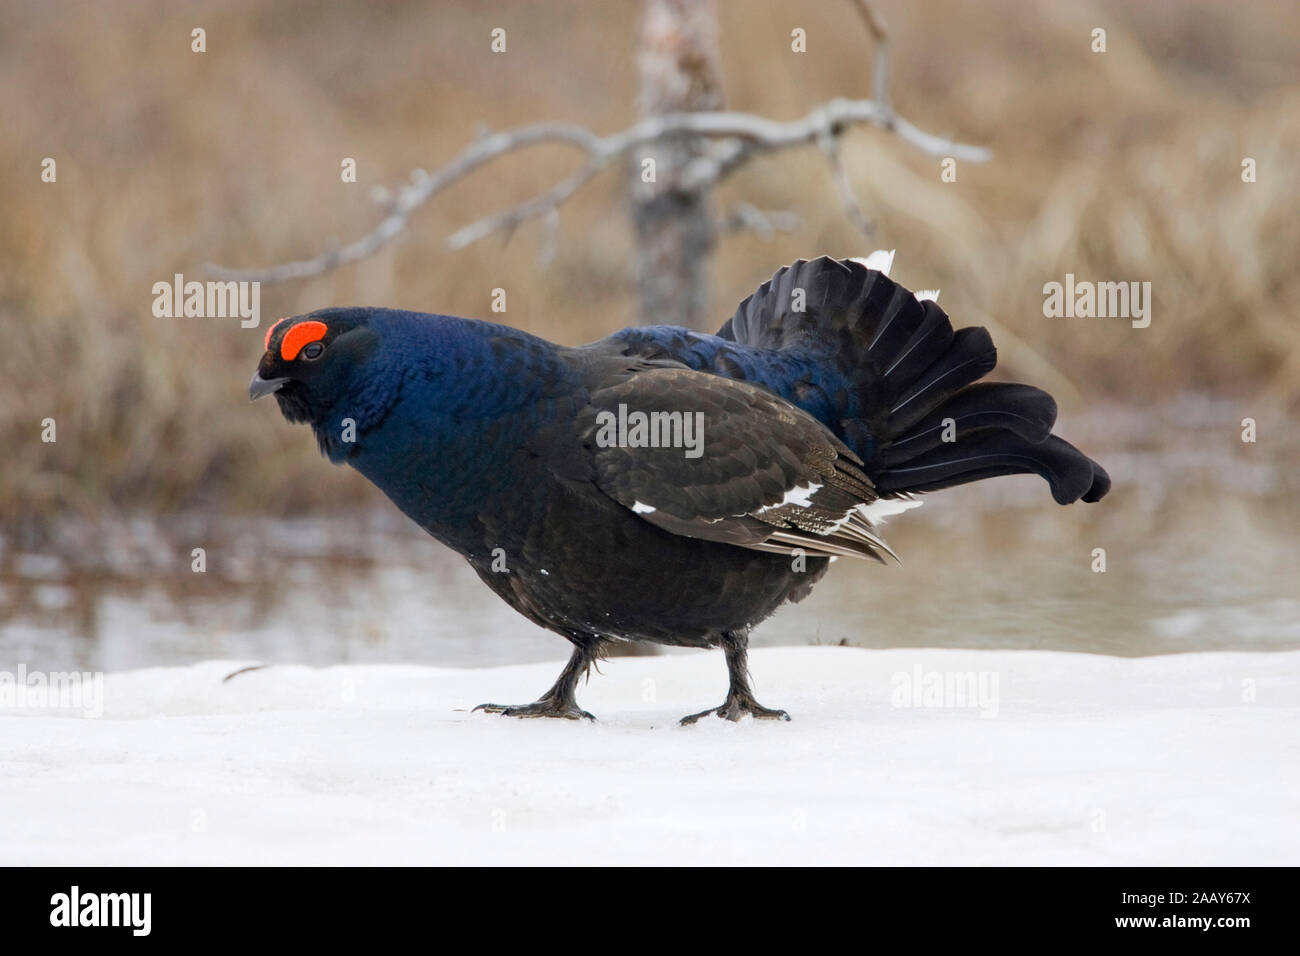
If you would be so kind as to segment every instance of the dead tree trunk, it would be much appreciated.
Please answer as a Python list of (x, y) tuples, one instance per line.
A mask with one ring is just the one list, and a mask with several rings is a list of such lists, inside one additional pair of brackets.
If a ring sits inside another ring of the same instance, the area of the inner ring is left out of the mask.
[[(707, 269), (717, 235), (708, 188), (683, 186), (680, 176), (688, 163), (702, 155), (709, 144), (705, 138), (682, 132), (654, 140), (633, 158), (631, 201), (636, 238), (636, 270), (642, 322), (701, 328), (710, 322)], [(639, 49), (640, 105), (643, 116), (717, 110), (723, 107), (716, 0), (645, 0)]]

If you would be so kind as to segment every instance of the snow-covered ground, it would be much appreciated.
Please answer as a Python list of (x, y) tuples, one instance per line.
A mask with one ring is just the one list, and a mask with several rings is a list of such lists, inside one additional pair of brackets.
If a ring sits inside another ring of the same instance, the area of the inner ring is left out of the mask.
[[(0, 710), (0, 858), (4, 864), (326, 864), (371, 863), (1300, 864), (1300, 652), (1192, 654), (1135, 659), (1027, 651), (897, 650), (809, 647), (756, 650), (750, 659), (760, 702), (790, 710), (792, 723), (707, 721), (682, 729), (675, 718), (721, 702), (726, 680), (720, 652), (609, 660), (578, 696), (601, 722), (522, 721), (468, 711), (480, 701), (525, 702), (549, 686), (560, 663), (483, 669), (438, 669), (408, 666), (270, 667), (221, 682), (240, 661), (106, 675), (102, 718), (16, 707)], [(952, 697), (967, 674), (982, 700)]]

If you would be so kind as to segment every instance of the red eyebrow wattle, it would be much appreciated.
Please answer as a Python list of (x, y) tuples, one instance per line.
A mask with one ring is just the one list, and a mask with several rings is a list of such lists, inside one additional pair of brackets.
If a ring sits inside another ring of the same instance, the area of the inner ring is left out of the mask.
[(285, 316), (275, 321), (267, 330), (264, 342), (264, 348), (269, 349), (271, 337), (276, 329), (291, 318), (290, 316)]
[(294, 360), (303, 347), (310, 343), (322, 339), (328, 331), (326, 324), (319, 321), (306, 321), (293, 326), (285, 335), (281, 343), (281, 357), (286, 361)]

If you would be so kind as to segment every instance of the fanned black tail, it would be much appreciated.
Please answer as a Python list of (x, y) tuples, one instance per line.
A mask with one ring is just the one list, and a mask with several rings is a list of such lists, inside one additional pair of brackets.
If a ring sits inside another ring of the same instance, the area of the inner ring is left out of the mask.
[(882, 496), (925, 492), (1001, 475), (1033, 472), (1047, 479), (1056, 502), (1097, 501), (1108, 492), (1111, 482), (1103, 467), (1051, 432), (1058, 410), (1050, 395), (1029, 385), (976, 383), (996, 365), (996, 350), (986, 329), (975, 327), (954, 331), (945, 313), (932, 301), (919, 299), (883, 274), (857, 261), (823, 257), (782, 268), (743, 304), (718, 333), (720, 337), (764, 349), (802, 351), (833, 363), (848, 386), (842, 400), (836, 399), (838, 421), (829, 423), (864, 460), (866, 469)]

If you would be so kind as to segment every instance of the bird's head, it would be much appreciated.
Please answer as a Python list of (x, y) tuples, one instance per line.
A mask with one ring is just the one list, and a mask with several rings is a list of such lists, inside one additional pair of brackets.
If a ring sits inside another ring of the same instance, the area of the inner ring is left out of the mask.
[(355, 394), (368, 360), (376, 350), (379, 337), (369, 323), (369, 310), (358, 308), (334, 308), (280, 319), (268, 329), (265, 341), (266, 348), (249, 387), (250, 401), (274, 393), (282, 412), (289, 421), (320, 424), (332, 409)]

